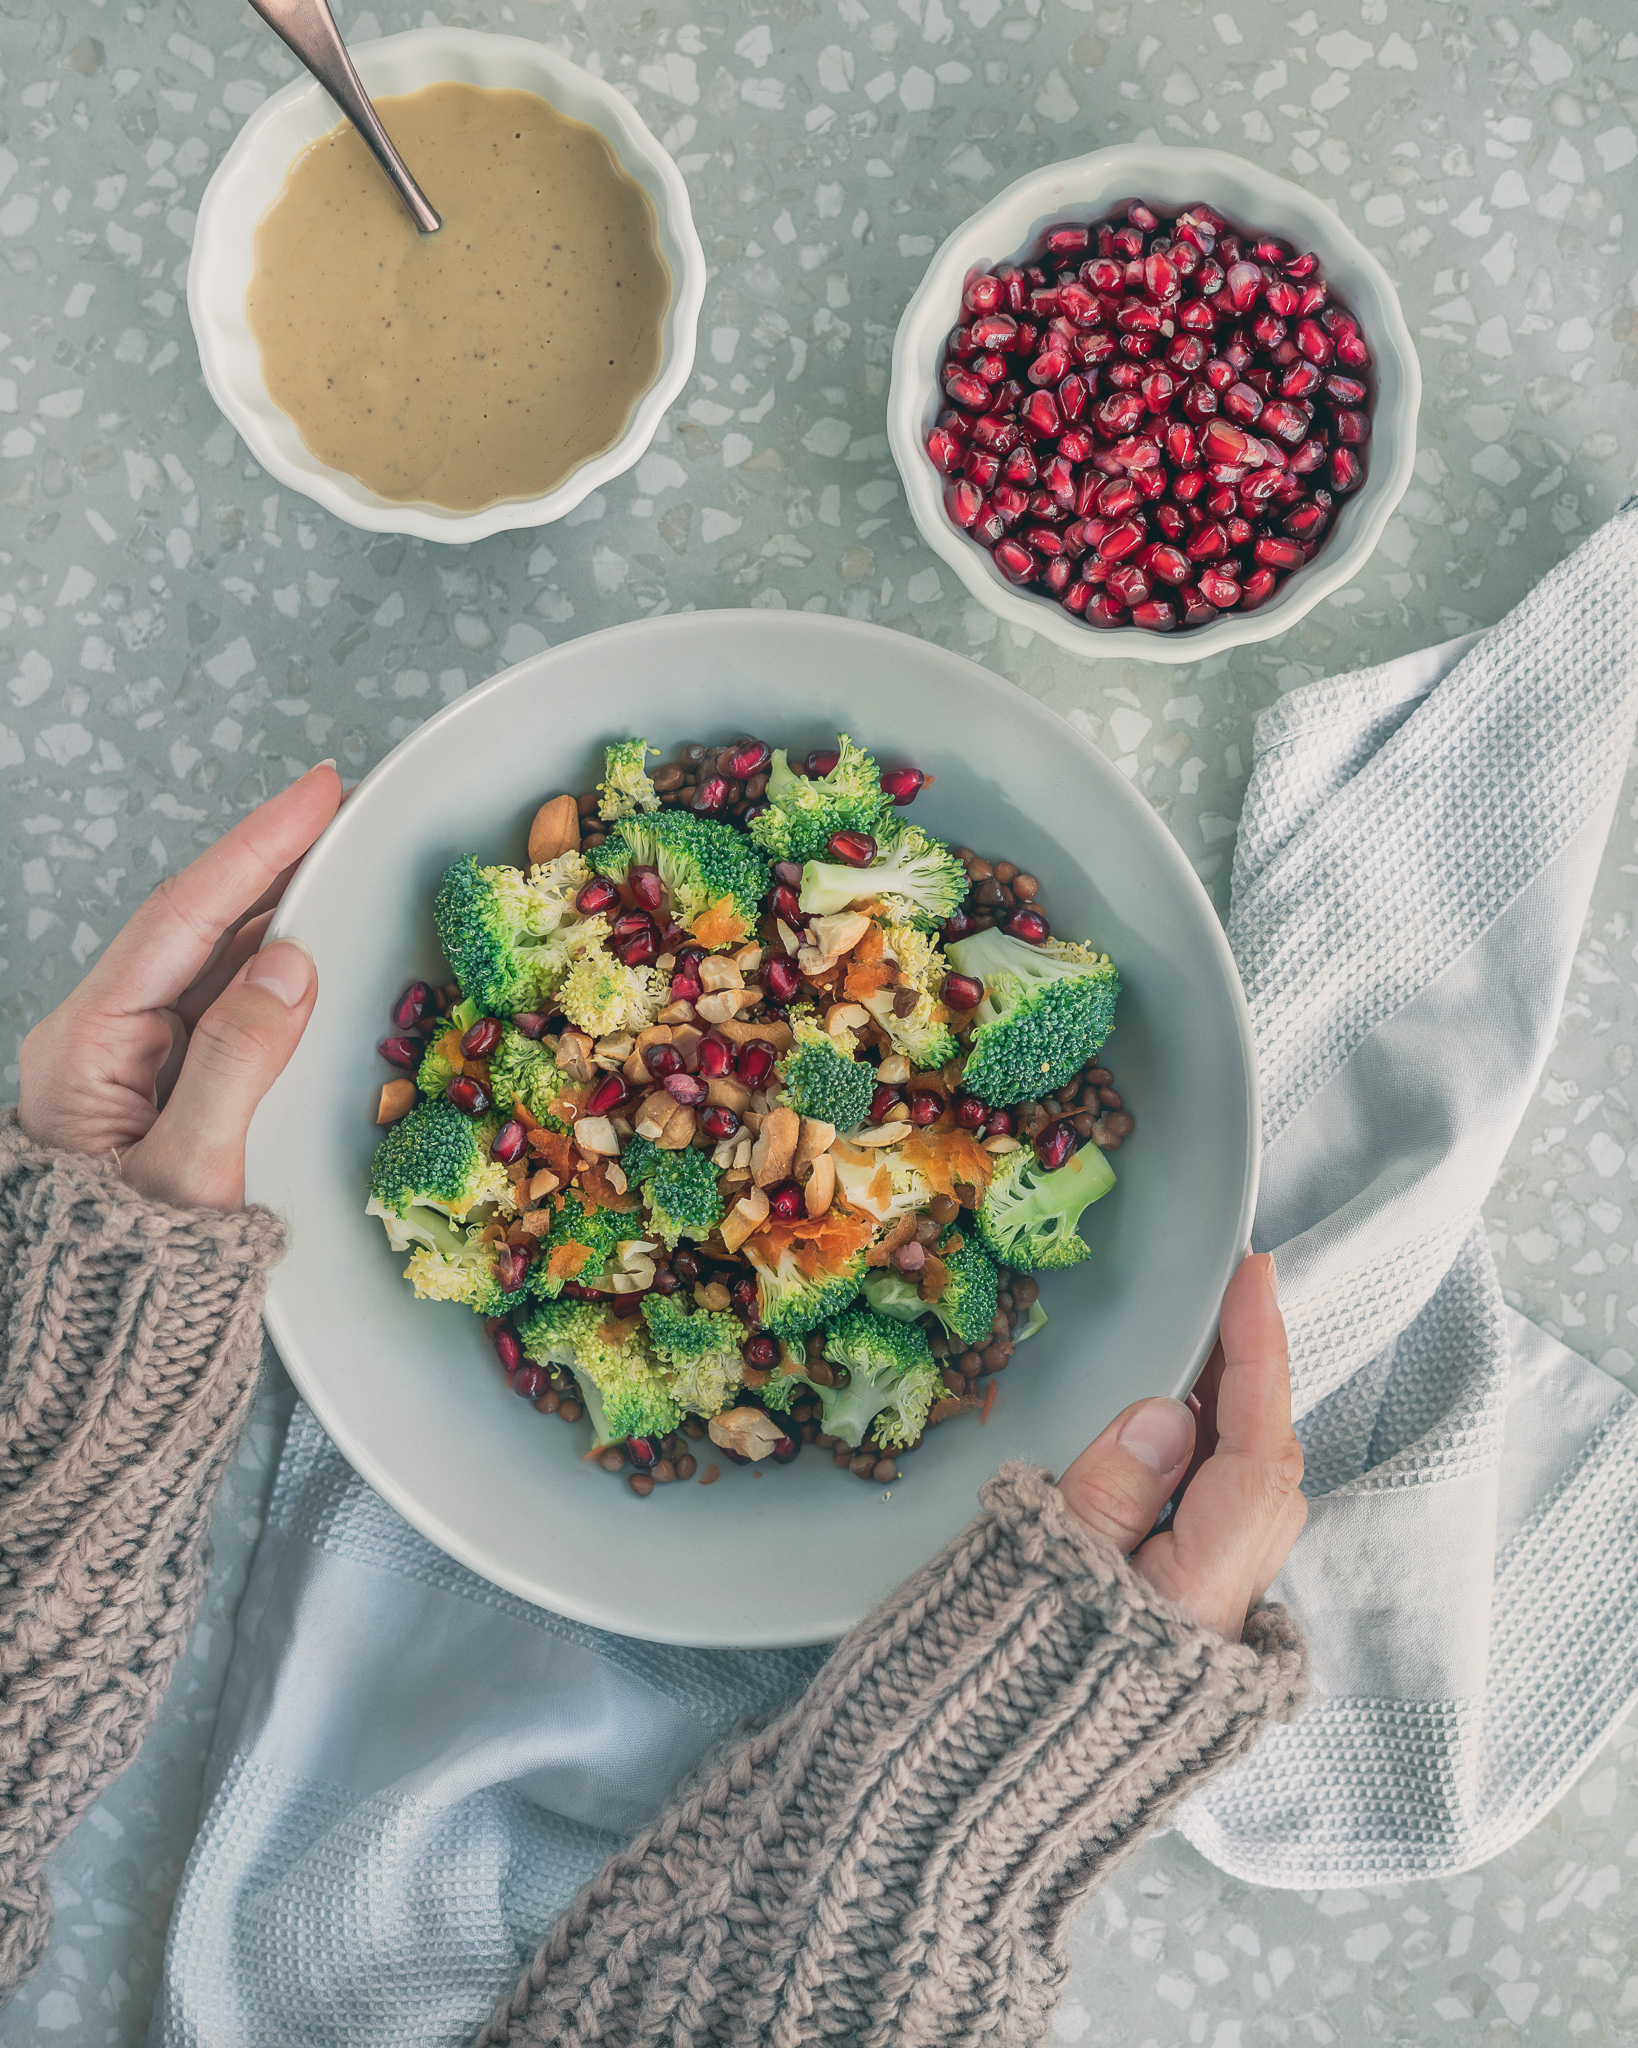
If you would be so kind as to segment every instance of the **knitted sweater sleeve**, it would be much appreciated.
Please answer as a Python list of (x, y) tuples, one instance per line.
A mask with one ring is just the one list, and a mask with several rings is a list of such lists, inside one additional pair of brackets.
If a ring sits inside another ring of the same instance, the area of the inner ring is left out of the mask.
[(1119, 1552), (1073, 1518), (1048, 1474), (1012, 1464), (983, 1489), (984, 1514), (840, 1644), (803, 1697), (766, 1724), (743, 1729), (711, 1755), (639, 1838), (609, 1862), (556, 1927), (476, 2041), (574, 2048), (701, 2047), (786, 2048), (823, 2041), (858, 2048), (1018, 2048), (1043, 2038), (1065, 1973), (1060, 1939), (1075, 1907), (1121, 1855), (1210, 1774), (1246, 1751), (1267, 1722), (1292, 1718), (1306, 1693), (1305, 1646), (1282, 1607), (1254, 1609), (1241, 1643), (1226, 1642), (1156, 1595)]
[(259, 1316), (265, 1273), (282, 1249), (282, 1228), (267, 1211), (192, 1212), (145, 1199), (123, 1184), (113, 1164), (33, 1144), (9, 1112), (0, 1117), (0, 2005), (43, 1956), (51, 1916), (45, 1857), (137, 1750), (186, 1641), (207, 1581), (210, 1510), (255, 1396), (260, 1355)]

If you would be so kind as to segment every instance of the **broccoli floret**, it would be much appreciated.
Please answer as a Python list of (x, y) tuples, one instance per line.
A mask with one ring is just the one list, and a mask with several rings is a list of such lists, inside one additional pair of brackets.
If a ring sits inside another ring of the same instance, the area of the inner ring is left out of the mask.
[(865, 1269), (863, 1250), (854, 1255), (841, 1271), (811, 1277), (803, 1273), (791, 1249), (782, 1249), (777, 1264), (766, 1264), (766, 1241), (754, 1237), (743, 1247), (758, 1281), (758, 1319), (764, 1331), (775, 1337), (797, 1339), (846, 1307), (857, 1295)]
[(831, 1151), (838, 1190), (848, 1207), (874, 1218), (878, 1223), (887, 1224), (903, 1213), (923, 1211), (932, 1198), (933, 1189), (919, 1170), (904, 1163), (897, 1147), (879, 1148), (867, 1153), (836, 1147)]
[[(530, 1270), (531, 1291), (542, 1296), (557, 1297), (567, 1277), (588, 1285), (615, 1254), (618, 1244), (630, 1235), (632, 1212), (606, 1209), (588, 1210), (573, 1187), (550, 1199), (561, 1204), (555, 1211), (551, 1231), (540, 1243), (535, 1261)], [(589, 1255), (573, 1273), (547, 1277), (552, 1255), (562, 1247), (582, 1247)]]
[(1024, 1327), (1015, 1333), (1013, 1340), (1015, 1345), (1023, 1342), (1037, 1334), (1048, 1323), (1049, 1317), (1038, 1297), (1030, 1306)]
[(536, 1363), (570, 1367), (582, 1391), (597, 1445), (626, 1441), (633, 1437), (661, 1438), (677, 1427), (682, 1413), (655, 1360), (647, 1350), (641, 1325), (635, 1317), (621, 1322), (600, 1305), (558, 1301), (541, 1306), (523, 1322), (519, 1334), (524, 1354)]
[(681, 1236), (703, 1241), (723, 1218), (724, 1208), (719, 1189), (720, 1170), (705, 1151), (690, 1147), (679, 1151), (661, 1149), (645, 1139), (633, 1137), (622, 1151), (621, 1164), (629, 1187), (643, 1187), (648, 1202), (650, 1231), (674, 1251)]
[(644, 765), (647, 754), (659, 751), (642, 738), (610, 744), (605, 750), (605, 777), (599, 786), (599, 816), (606, 821), (622, 819), (639, 812), (656, 812), (660, 807), (659, 797)]
[(923, 1332), (915, 1324), (894, 1320), (864, 1310), (838, 1315), (825, 1329), (824, 1358), (848, 1369), (848, 1383), (841, 1387), (815, 1386), (821, 1404), (824, 1431), (855, 1447), (871, 1432), (881, 1446), (905, 1448), (918, 1441), (933, 1402), (945, 1391)]
[(460, 1037), (482, 1014), (476, 1004), (466, 998), (449, 1012), (442, 1031), (428, 1042), (417, 1072), (417, 1087), (423, 1095), (442, 1097), (449, 1081), (465, 1071), (459, 1055)]
[(784, 749), (772, 753), (766, 799), (770, 807), (751, 823), (751, 836), (773, 861), (806, 861), (824, 852), (833, 834), (844, 829), (875, 835), (892, 805), (881, 788), (877, 764), (844, 734), (839, 736), (839, 760), (829, 774), (820, 778), (803, 778), (790, 769)]
[[(936, 1069), (958, 1056), (961, 1047), (949, 1026), (949, 1013), (938, 997), (949, 967), (933, 939), (910, 924), (890, 922), (881, 926), (885, 954), (896, 962), (899, 974), (898, 986), (876, 990), (862, 999), (895, 1050), (919, 1069)], [(917, 992), (916, 1008), (903, 1016), (895, 1014), (895, 997), (907, 985)]]
[(678, 922), (693, 932), (701, 926), (712, 949), (739, 944), (756, 930), (770, 878), (767, 863), (747, 836), (727, 823), (675, 808), (624, 819), (615, 825), (602, 846), (591, 850), (591, 864), (601, 876), (623, 883), (634, 865), (657, 870)]
[(925, 930), (941, 925), (961, 903), (969, 887), (965, 868), (949, 848), (914, 825), (906, 825), (878, 849), (877, 858), (864, 868), (810, 858), (804, 866), (799, 900), (803, 912), (816, 915), (831, 914), (878, 899), (887, 905), (894, 920)]
[(876, 1086), (875, 1069), (866, 1062), (851, 1058), (837, 1047), (812, 1012), (799, 1010), (791, 1013), (792, 1045), (776, 1066), (784, 1085), (782, 1102), (802, 1115), (833, 1124), (841, 1133), (859, 1126), (867, 1117)]
[(513, 1208), (513, 1190), (504, 1167), (490, 1158), (489, 1147), (499, 1126), (493, 1118), (476, 1120), (463, 1115), (442, 1098), (420, 1104), (389, 1129), (378, 1149), (372, 1169), (368, 1213), (403, 1220), (416, 1208), (431, 1208), (460, 1222), (475, 1205), (488, 1201)]
[(440, 942), (463, 992), (483, 1012), (499, 1015), (544, 1008), (568, 967), (569, 955), (559, 931), (565, 914), (556, 883), (539, 890), (515, 867), (481, 865), (475, 856), (466, 856), (445, 871), (434, 904), (434, 919)]
[(565, 1132), (568, 1126), (551, 1113), (550, 1105), (560, 1097), (569, 1080), (557, 1064), (550, 1048), (507, 1024), (489, 1062), (492, 1100), (503, 1115), (519, 1102), (536, 1123), (556, 1132)]
[(1053, 940), (1035, 946), (996, 929), (973, 934), (949, 947), (949, 959), (962, 974), (983, 981), (986, 993), (974, 1012), (976, 1026), (963, 1079), (964, 1088), (991, 1104), (1004, 1105), (1040, 1098), (1060, 1088), (1094, 1056), (1109, 1033), (1120, 986), (1118, 975), (1107, 956), (1087, 947)]
[(949, 1336), (964, 1348), (981, 1346), (991, 1339), (998, 1301), (998, 1273), (994, 1262), (979, 1246), (965, 1242), (959, 1252), (939, 1254), (950, 1270), (943, 1295), (934, 1303), (922, 1299), (915, 1279), (885, 1267), (866, 1274), (864, 1297), (878, 1314), (911, 1322), (929, 1312), (935, 1315)]
[(696, 1309), (690, 1314), (676, 1297), (650, 1292), (643, 1297), (642, 1312), (651, 1340), (669, 1380), (673, 1395), (683, 1408), (709, 1418), (729, 1404), (742, 1379), (745, 1327), (735, 1315)]
[(559, 941), (571, 963), (554, 999), (557, 1007), (577, 1026), (596, 1039), (622, 1029), (640, 1030), (650, 1023), (670, 998), (670, 977), (653, 968), (627, 968), (604, 946), (610, 930), (607, 919), (598, 915), (570, 928)]
[[(527, 1286), (509, 1294), (503, 1292), (496, 1277), (494, 1245), (480, 1243), (480, 1232), (460, 1232), (452, 1224), (444, 1227), (450, 1241), (438, 1245), (424, 1241), (416, 1243), (404, 1275), (419, 1298), (457, 1303), (485, 1316), (499, 1316), (529, 1301)], [(427, 1211), (412, 1211), (410, 1227), (425, 1235), (436, 1228)]]
[(1088, 1144), (1073, 1154), (1064, 1166), (1050, 1172), (1042, 1168), (1033, 1149), (1025, 1147), (1000, 1159), (976, 1216), (978, 1233), (998, 1261), (1024, 1271), (1070, 1267), (1089, 1255), (1089, 1249), (1075, 1226), (1085, 1209), (1115, 1186), (1115, 1176), (1104, 1152)]

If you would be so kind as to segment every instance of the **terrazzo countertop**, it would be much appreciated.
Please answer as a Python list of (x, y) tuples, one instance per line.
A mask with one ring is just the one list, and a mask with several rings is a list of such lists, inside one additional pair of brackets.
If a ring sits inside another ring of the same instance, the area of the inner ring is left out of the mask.
[[(249, 806), (326, 753), (356, 778), (439, 704), (550, 641), (666, 609), (747, 604), (837, 611), (947, 643), (1018, 682), (1095, 738), (1165, 817), (1221, 907), (1256, 713), (1288, 688), (1496, 620), (1617, 504), (1638, 473), (1638, 195), (1638, 33), (1622, 0), (1519, 0), (1512, 12), (1379, 0), (1315, 9), (1177, 0), (820, 0), (780, 6), (497, 5), (447, 19), (539, 37), (624, 89), (683, 167), (711, 266), (695, 377), (641, 464), (556, 527), (456, 549), (359, 534), (277, 487), (249, 459), (204, 392), (183, 300), (193, 208), (239, 123), (294, 67), (247, 9), (97, 4), (61, 10), (13, 5), (0, 18), (0, 761), (5, 1090), (16, 1088), (15, 1042), (63, 995), (144, 893)], [(1073, 661), (967, 601), (915, 537), (887, 452), (882, 408), (896, 316), (944, 232), (1024, 169), (1115, 139), (1211, 140), (1304, 181), (1352, 223), (1397, 281), (1427, 378), (1415, 482), (1363, 575), (1278, 641), (1184, 668)], [(1638, 1795), (1630, 1724), (1542, 1823), (1482, 1871), (1437, 1883), (1311, 1896), (1245, 1888), (1169, 1836), (1147, 1843), (1082, 1917), (1057, 2038), (1100, 2048), (1299, 2041), (1614, 2042), (1638, 2037)], [(1510, 1301), (1614, 1373), (1638, 1386), (1635, 778), (1624, 793), (1544, 1082), (1486, 1208)], [(210, 1603), (143, 1755), (55, 1859), (56, 1932), (48, 1960), (0, 2022), (7, 2046), (141, 2041), (244, 1576), (291, 1394), (276, 1367), (222, 1503)], [(437, 17), (386, 7), (342, 20), (354, 41)]]

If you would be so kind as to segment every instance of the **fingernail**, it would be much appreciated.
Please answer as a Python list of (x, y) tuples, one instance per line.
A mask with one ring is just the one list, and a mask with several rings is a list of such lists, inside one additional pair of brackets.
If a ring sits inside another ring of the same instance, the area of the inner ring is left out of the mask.
[(1265, 1279), (1271, 1298), (1278, 1304), (1278, 1280), (1275, 1263), (1274, 1254), (1266, 1254), (1265, 1269)]
[(325, 768), (338, 769), (338, 764), (335, 757), (328, 757), (316, 763), (305, 773), (309, 775)]
[(1193, 1421), (1184, 1403), (1169, 1398), (1157, 1397), (1142, 1402), (1134, 1410), (1120, 1430), (1116, 1441), (1156, 1473), (1170, 1472), (1183, 1462), (1193, 1444)]
[(281, 939), (264, 946), (249, 963), (245, 977), (247, 984), (266, 988), (289, 1008), (295, 1008), (306, 999), (313, 985), (316, 970), (312, 955), (304, 943), (295, 939)]

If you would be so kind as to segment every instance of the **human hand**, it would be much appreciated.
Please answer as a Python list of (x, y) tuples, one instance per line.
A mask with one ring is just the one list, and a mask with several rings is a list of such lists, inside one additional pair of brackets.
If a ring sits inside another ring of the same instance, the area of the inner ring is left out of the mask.
[(318, 988), (311, 956), (298, 941), (283, 940), (261, 947), (268, 924), (296, 865), (334, 815), (344, 792), (333, 764), (325, 762), (249, 814), (192, 864), (164, 880), (121, 930), (77, 988), (27, 1035), (20, 1052), (19, 1126), (33, 1140), (98, 1157), (116, 1156), (125, 1181), (144, 1194), (179, 1205), (229, 1209), (244, 1200), (244, 1143), (252, 1114), (293, 1053), (314, 1007)]
[[(1219, 1338), (1187, 1404), (1154, 1397), (1129, 1406), (1066, 1471), (1059, 1483), (1070, 1508), (1085, 1524), (1129, 1553), (1134, 1569), (1202, 1625), (1238, 1641), (1249, 1607), (1262, 1597), (1304, 1525), (1303, 1454), (1292, 1430), (1286, 1334), (1278, 1304), (1272, 1255), (1247, 1255), (1231, 1279), (1222, 1304)], [(1178, 1495), (1169, 1527), (1150, 1535), (1164, 1504)]]

